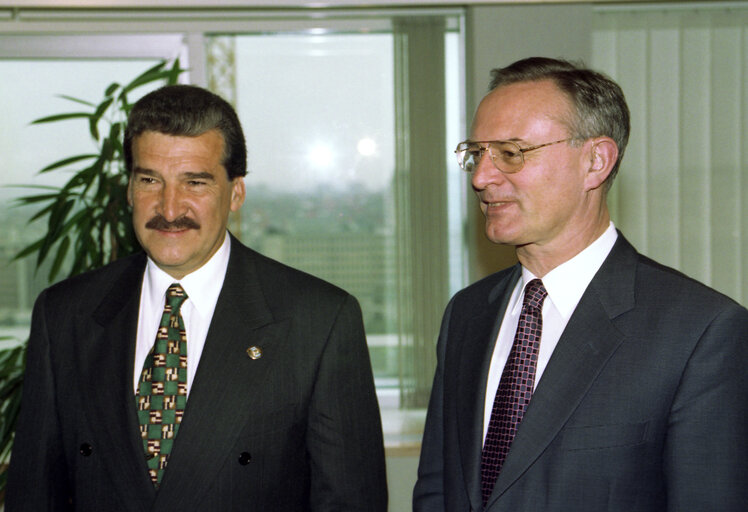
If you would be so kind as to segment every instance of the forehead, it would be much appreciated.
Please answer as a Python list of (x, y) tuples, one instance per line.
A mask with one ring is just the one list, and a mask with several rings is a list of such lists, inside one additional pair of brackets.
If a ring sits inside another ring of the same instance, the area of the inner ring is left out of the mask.
[(157, 159), (170, 161), (189, 160), (211, 161), (217, 162), (222, 158), (224, 141), (222, 135), (216, 130), (211, 130), (197, 136), (187, 136), (171, 135), (153, 131), (146, 131), (133, 138), (133, 159), (137, 162), (141, 160)]
[(532, 136), (554, 133), (564, 136), (566, 129), (564, 121), (569, 118), (570, 102), (566, 95), (550, 80), (515, 83), (498, 87), (483, 98), (476, 112), (472, 127), (472, 140), (517, 139), (530, 141)]

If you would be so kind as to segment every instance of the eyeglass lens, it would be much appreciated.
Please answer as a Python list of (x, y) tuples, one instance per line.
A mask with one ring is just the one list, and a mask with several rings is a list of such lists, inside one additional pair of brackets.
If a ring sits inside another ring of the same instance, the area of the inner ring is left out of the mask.
[(487, 150), (492, 161), (499, 170), (505, 173), (513, 173), (519, 171), (523, 164), (523, 154), (519, 146), (512, 142), (503, 142), (492, 142), (484, 145), (473, 143), (461, 143), (457, 150), (458, 162), (463, 169), (467, 172), (472, 173), (478, 165), (486, 150)]

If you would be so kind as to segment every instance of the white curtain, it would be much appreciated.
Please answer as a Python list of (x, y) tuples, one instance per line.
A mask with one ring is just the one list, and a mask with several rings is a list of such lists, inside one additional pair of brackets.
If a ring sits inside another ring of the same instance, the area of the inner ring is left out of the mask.
[(748, 2), (737, 4), (692, 4), (598, 9), (595, 14), (592, 67), (606, 72), (622, 86), (632, 112), (632, 132), (628, 148), (610, 198), (614, 222), (641, 252), (719, 290), (743, 304), (748, 302), (748, 128), (748, 89), (745, 84), (748, 73)]

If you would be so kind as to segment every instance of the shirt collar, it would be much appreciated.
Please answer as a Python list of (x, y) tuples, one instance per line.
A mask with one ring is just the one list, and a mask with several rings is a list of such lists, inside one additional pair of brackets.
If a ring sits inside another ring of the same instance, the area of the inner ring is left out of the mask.
[[(548, 297), (565, 320), (569, 319), (589, 284), (609, 254), (618, 236), (615, 226), (612, 221), (602, 235), (586, 248), (569, 260), (563, 263), (546, 274), (542, 279), (544, 285), (548, 293)], [(528, 282), (536, 277), (526, 268), (522, 266), (522, 278), (511, 299), (513, 303), (512, 308), (516, 311), (521, 305), (524, 287)]]
[(144, 290), (150, 298), (152, 304), (163, 304), (166, 291), (171, 284), (178, 281), (188, 295), (188, 302), (192, 303), (197, 312), (202, 316), (212, 311), (222, 287), (229, 260), (230, 248), (230, 236), (225, 236), (224, 242), (210, 259), (202, 266), (180, 280), (176, 280), (157, 266), (149, 256), (144, 277)]

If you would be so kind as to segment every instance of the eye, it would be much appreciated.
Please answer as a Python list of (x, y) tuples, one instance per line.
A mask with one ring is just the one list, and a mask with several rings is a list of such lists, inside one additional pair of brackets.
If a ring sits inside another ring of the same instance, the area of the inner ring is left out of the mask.
[(481, 157), (484, 151), (481, 147), (477, 146), (473, 147), (471, 147), (467, 149), (466, 153), (466, 157), (469, 159), (473, 159), (477, 161), (480, 160)]
[(497, 156), (506, 161), (510, 162), (517, 159), (521, 158), (521, 152), (518, 146), (510, 143), (501, 143), (492, 147)]

